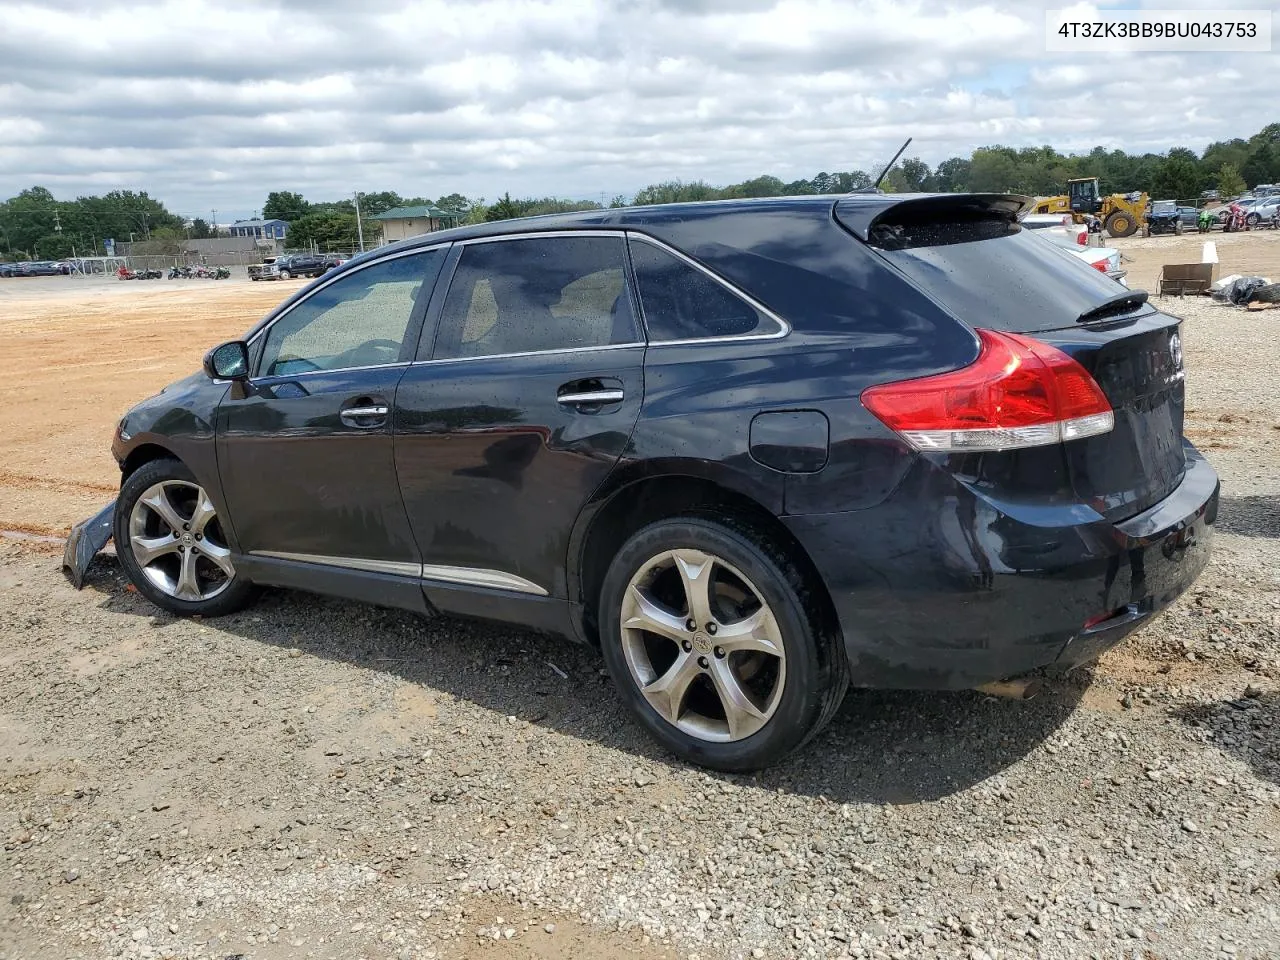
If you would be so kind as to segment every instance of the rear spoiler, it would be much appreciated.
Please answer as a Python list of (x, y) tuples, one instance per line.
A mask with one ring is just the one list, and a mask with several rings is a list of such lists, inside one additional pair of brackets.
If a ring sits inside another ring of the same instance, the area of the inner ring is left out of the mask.
[(881, 224), (910, 224), (999, 220), (1013, 223), (1035, 202), (1031, 197), (1011, 194), (958, 193), (900, 195), (855, 194), (836, 200), (832, 211), (835, 219), (862, 240), (867, 242), (874, 227)]

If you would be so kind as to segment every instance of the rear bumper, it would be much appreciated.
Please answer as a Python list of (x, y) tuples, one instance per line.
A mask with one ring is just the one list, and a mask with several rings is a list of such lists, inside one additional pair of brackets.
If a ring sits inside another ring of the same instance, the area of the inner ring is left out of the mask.
[(1032, 506), (992, 501), (925, 464), (918, 465), (889, 500), (865, 511), (783, 518), (820, 570), (835, 605), (855, 686), (957, 690), (1047, 667), (1068, 668), (1094, 659), (1152, 618), (1190, 586), (1207, 565), (1219, 496), (1218, 477), (1206, 460), (1187, 443), (1187, 469), (1179, 486), (1159, 504), (1119, 524), (1109, 523), (1086, 505)]

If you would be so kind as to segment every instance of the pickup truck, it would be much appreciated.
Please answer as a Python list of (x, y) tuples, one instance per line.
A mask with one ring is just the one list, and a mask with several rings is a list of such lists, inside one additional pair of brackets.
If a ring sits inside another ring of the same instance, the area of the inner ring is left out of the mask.
[(305, 254), (295, 254), (271, 258), (265, 258), (262, 264), (248, 266), (248, 274), (251, 280), (276, 279), (286, 280), (298, 277), (318, 277), (345, 262), (344, 258), (335, 255)]
[(277, 257), (266, 257), (260, 264), (252, 264), (247, 267), (247, 274), (252, 281), (279, 279), (279, 274), (277, 270)]

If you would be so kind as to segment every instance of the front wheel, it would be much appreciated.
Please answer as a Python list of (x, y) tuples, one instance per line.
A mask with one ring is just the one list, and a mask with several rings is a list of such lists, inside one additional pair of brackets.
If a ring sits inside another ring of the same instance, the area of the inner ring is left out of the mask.
[(123, 484), (115, 512), (113, 534), (120, 563), (138, 591), (158, 607), (182, 616), (220, 616), (242, 608), (252, 599), (252, 585), (234, 570), (230, 548), (214, 504), (191, 472), (180, 460), (162, 459), (148, 463), (133, 473)]
[(611, 564), (600, 597), (600, 635), (605, 662), (624, 703), (651, 735), (681, 758), (715, 769), (733, 772), (751, 771), (778, 761), (816, 735), (832, 717), (848, 685), (847, 668), (837, 637), (824, 629), (806, 605), (809, 588), (792, 561), (739, 524), (696, 517), (659, 521), (639, 531), (624, 544)]
[(292, 278), (290, 271), (286, 270), (280, 270), (279, 275), (280, 279), (284, 280), (288, 280)]

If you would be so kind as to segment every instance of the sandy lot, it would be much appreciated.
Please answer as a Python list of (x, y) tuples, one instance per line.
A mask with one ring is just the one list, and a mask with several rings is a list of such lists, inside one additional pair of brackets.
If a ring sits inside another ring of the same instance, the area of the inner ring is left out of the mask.
[(253, 283), (246, 280), (122, 282), (114, 279), (55, 277), (0, 281), (0, 332), (6, 345), (0, 353), (0, 380), (9, 385), (0, 418), (0, 528), (40, 534), (61, 533), (114, 495), (119, 474), (109, 452), (111, 433), (122, 412), (175, 379), (197, 369), (207, 348), (243, 333), (267, 311), (307, 281)]
[[(1184, 318), (1189, 431), (1222, 474), (1223, 498), (1213, 563), (1189, 595), (1099, 664), (1024, 704), (972, 695), (852, 692), (829, 729), (798, 757), (755, 777), (714, 776), (671, 761), (624, 717), (592, 651), (517, 630), (436, 620), (275, 590), (246, 612), (214, 621), (174, 620), (139, 599), (111, 557), (102, 557), (78, 594), (59, 575), (56, 543), (0, 533), (0, 959), (394, 960), (604, 958), (742, 960), (746, 958), (1276, 960), (1280, 947), (1280, 310), (1254, 314), (1202, 300), (1167, 300), (1159, 304)], [(1, 281), (0, 530), (56, 535), (113, 496), (117, 474), (107, 446), (117, 416), (133, 402), (197, 366), (206, 347), (243, 331), (298, 284), (49, 280)], [(1121, 240), (1134, 286), (1152, 285), (1162, 263), (1198, 258), (1199, 237)], [(1224, 271), (1280, 275), (1280, 232), (1217, 237)]]

